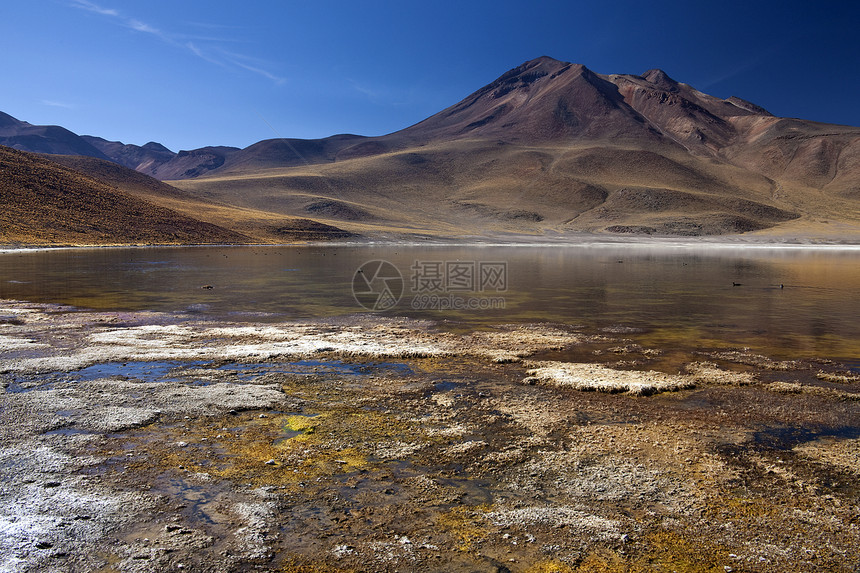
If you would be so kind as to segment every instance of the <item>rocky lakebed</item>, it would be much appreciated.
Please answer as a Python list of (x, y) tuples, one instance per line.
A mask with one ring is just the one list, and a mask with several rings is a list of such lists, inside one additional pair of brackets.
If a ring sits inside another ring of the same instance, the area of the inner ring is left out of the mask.
[(508, 324), (480, 327), (368, 314), (292, 322), (226, 322), (183, 313), (98, 311), (6, 300), (0, 308), (0, 571), (212, 571), (534, 572), (607, 571), (856, 571), (860, 560), (860, 377), (859, 364), (809, 356), (780, 360), (743, 347), (702, 347), (692, 353), (648, 346), (638, 330), (623, 324), (597, 330), (552, 323)]

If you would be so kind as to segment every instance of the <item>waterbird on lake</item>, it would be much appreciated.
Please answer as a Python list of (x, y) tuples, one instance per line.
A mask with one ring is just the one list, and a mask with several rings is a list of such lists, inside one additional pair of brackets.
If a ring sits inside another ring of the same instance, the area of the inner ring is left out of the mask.
[(735, 287), (742, 286), (742, 283), (734, 282), (733, 280), (732, 285)]

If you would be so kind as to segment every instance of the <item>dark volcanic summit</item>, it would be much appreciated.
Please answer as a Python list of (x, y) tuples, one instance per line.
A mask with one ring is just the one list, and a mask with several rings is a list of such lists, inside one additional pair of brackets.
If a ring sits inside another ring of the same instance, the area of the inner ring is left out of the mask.
[(653, 69), (641, 75), (604, 75), (595, 73), (583, 65), (562, 62), (545, 56), (522, 64), (451, 107), (394, 135), (413, 141), (427, 141), (468, 137), (493, 138), (508, 142), (530, 142), (606, 140), (678, 145), (697, 151), (720, 148), (734, 142), (740, 134), (731, 120), (738, 117), (771, 116), (762, 108), (738, 98), (721, 99), (710, 96), (671, 78), (663, 70)]
[(496, 138), (512, 142), (569, 140), (576, 138), (600, 139), (615, 138), (654, 140), (661, 136), (642, 116), (625, 103), (616, 85), (582, 65), (561, 62), (545, 56), (525, 63), (503, 75), (494, 82), (475, 92), (457, 104), (397, 134), (415, 140), (430, 140), (469, 137)]

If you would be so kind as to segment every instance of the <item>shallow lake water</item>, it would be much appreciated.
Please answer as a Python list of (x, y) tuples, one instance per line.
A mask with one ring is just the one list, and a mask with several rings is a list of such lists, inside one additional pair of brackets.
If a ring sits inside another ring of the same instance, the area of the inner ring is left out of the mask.
[(315, 318), (370, 312), (440, 320), (450, 329), (468, 329), (512, 322), (550, 322), (581, 326), (591, 331), (625, 332), (641, 344), (680, 349), (747, 347), (772, 356), (832, 358), (858, 364), (860, 352), (860, 249), (722, 246), (612, 244), (573, 246), (419, 246), (363, 245), (67, 249), (40, 251), (11, 251), (0, 254), (0, 298), (64, 304), (96, 310), (149, 310), (184, 313), (194, 317), (246, 321), (275, 321)]

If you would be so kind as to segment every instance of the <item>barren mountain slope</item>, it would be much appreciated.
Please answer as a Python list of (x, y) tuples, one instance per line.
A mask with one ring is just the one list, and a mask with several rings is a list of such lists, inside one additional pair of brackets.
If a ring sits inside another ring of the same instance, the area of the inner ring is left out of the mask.
[(191, 194), (146, 175), (106, 160), (79, 156), (57, 156), (51, 155), (46, 158), (143, 200), (160, 205), (198, 220), (218, 225), (242, 234), (245, 241), (260, 242), (285, 242), (344, 238), (350, 234), (335, 227), (325, 225), (303, 217), (291, 217), (265, 210), (245, 209)]
[(205, 178), (172, 182), (182, 189), (244, 207), (312, 217), (357, 232), (393, 230), (463, 235), (500, 232), (597, 231), (643, 232), (694, 235), (746, 231), (765, 228), (797, 217), (794, 213), (771, 204), (773, 185), (768, 179), (731, 166), (718, 166), (675, 150), (671, 157), (636, 148), (561, 145), (523, 146), (474, 140), (459, 140), (374, 156), (300, 168), (274, 169), (254, 174)]
[(52, 244), (176, 243), (203, 243), (246, 242), (248, 237), (212, 224), (199, 221), (123, 192), (112, 186), (35, 155), (0, 146), (0, 204), (4, 205), (0, 213), (0, 243)]

